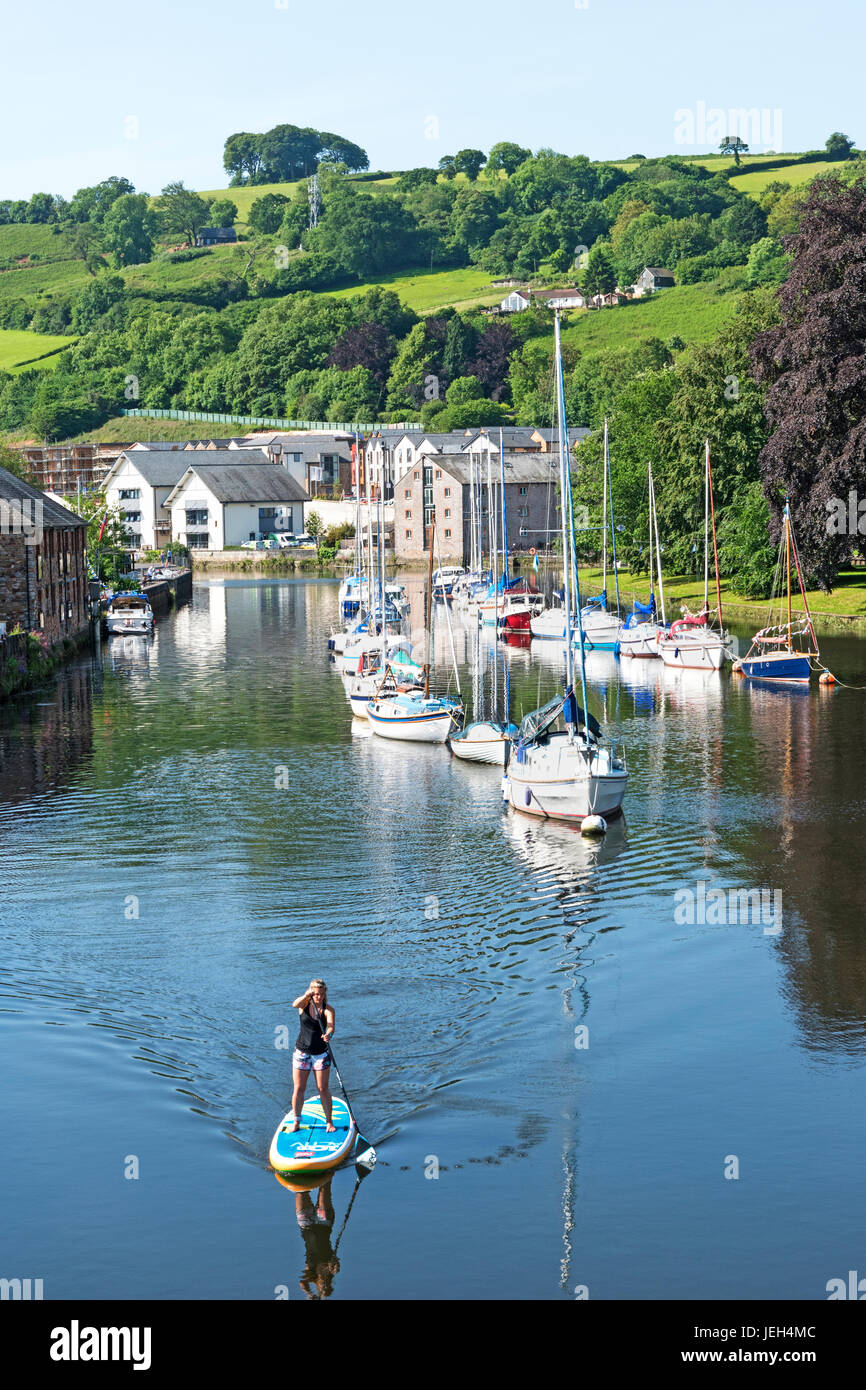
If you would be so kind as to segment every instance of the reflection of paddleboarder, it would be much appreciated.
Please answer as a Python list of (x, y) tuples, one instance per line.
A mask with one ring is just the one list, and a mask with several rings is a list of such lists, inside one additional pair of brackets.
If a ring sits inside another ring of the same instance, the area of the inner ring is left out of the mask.
[(300, 1028), (293, 1056), (293, 1077), (294, 1087), (292, 1107), (293, 1120), (292, 1133), (300, 1129), (300, 1121), (308, 1075), (313, 1069), (324, 1112), (327, 1132), (333, 1133), (331, 1096), (329, 1089), (329, 1069), (332, 1063), (327, 1044), (335, 1029), (335, 1013), (327, 1001), (327, 988), (324, 981), (315, 979), (310, 984), (306, 993), (295, 1000), (292, 1006), (300, 1011)]
[(331, 1177), (329, 1176), (319, 1189), (315, 1207), (312, 1198), (311, 1191), (297, 1192), (296, 1197), (296, 1217), (304, 1240), (306, 1253), (306, 1265), (298, 1283), (310, 1300), (322, 1300), (330, 1296), (333, 1290), (334, 1278), (340, 1267), (339, 1259), (331, 1244), (331, 1234), (334, 1222), (334, 1210), (331, 1194)]

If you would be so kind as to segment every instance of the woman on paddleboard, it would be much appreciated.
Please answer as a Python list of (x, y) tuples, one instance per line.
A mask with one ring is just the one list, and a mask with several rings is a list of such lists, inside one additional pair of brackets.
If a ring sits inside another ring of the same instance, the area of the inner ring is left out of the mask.
[(329, 1086), (329, 1071), (331, 1060), (327, 1044), (334, 1031), (335, 1023), (334, 1009), (327, 1003), (327, 988), (324, 981), (314, 978), (305, 993), (294, 1001), (292, 1006), (299, 1010), (300, 1028), (293, 1056), (293, 1077), (294, 1087), (292, 1107), (293, 1121), (292, 1132), (299, 1130), (305, 1090), (310, 1070), (314, 1071), (328, 1132), (336, 1132), (332, 1120), (332, 1107)]

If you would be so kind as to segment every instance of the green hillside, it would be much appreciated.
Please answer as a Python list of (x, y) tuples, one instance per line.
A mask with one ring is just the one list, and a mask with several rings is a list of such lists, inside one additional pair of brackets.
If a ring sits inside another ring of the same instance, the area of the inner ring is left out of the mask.
[(55, 365), (55, 359), (49, 355), (68, 347), (73, 340), (66, 336), (42, 334), (24, 330), (10, 330), (0, 329), (0, 371), (14, 372), (26, 369), (38, 369), (49, 368)]
[(753, 196), (757, 196), (765, 190), (768, 184), (775, 182), (787, 183), (793, 187), (799, 187), (824, 174), (840, 170), (844, 167), (844, 161), (813, 161), (766, 171), (758, 170), (734, 176), (729, 180), (732, 186)]

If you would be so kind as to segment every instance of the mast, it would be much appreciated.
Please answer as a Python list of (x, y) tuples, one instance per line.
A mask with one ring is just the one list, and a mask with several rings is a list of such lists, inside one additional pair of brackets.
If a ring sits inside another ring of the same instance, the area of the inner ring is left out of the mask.
[(476, 527), (475, 506), (476, 502), (475, 489), (474, 451), (470, 450), (469, 456), (470, 472), (470, 570), (474, 572), (476, 568)]
[(610, 495), (610, 523), (612, 550), (613, 569), (615, 585), (616, 611), (619, 616), (620, 603), (618, 581), (614, 511), (607, 429), (607, 420), (605, 426), (605, 455), (606, 487)]
[(355, 491), (356, 513), (355, 536), (355, 573), (360, 576), (361, 566), (361, 549), (362, 545), (360, 517), (360, 444), (358, 431), (355, 431)]
[(604, 425), (604, 472), (603, 499), (603, 585), (604, 605), (606, 609), (606, 579), (607, 557), (607, 489), (606, 484), (608, 449), (608, 422), (605, 416)]
[(374, 578), (372, 530), (372, 512), (370, 478), (370, 468), (365, 468), (365, 480), (367, 515), (368, 549), (367, 582), (367, 600), (366, 607), (369, 614), (373, 605)]
[(508, 553), (506, 507), (505, 486), (505, 469), (503, 439), (503, 432), (500, 427), (500, 441), (499, 445), (500, 457), (501, 492), (503, 568), (503, 589), (507, 586), (508, 578)]
[(791, 558), (790, 535), (790, 524), (787, 497), (784, 512), (785, 526), (786, 554), (787, 592), (787, 644), (788, 650), (792, 651), (791, 630), (792, 615), (791, 610)]
[[(560, 315), (556, 310), (555, 321), (555, 351), (557, 402), (559, 434), (561, 503), (563, 558), (564, 605), (566, 652), (566, 685), (570, 690), (573, 686), (574, 675), (571, 620), (571, 557), (570, 544), (572, 539), (570, 522), (571, 518), (570, 491), (567, 463), (567, 443), (564, 439), (564, 388), (561, 358)], [(578, 613), (578, 629), (581, 630), (580, 617)]]
[(657, 510), (655, 498), (654, 482), (650, 462), (649, 469), (650, 493), (652, 505), (652, 520), (655, 537), (656, 559), (658, 575), (662, 621), (662, 625), (666, 626), (666, 620), (662, 570), (661, 553), (658, 530)]
[(385, 666), (387, 650), (386, 591), (385, 539), (384, 534), (384, 509), (383, 490), (380, 486), (377, 519), (377, 537), (379, 557), (381, 626), (382, 648), (382, 666)]
[(718, 617), (720, 630), (723, 630), (722, 609), (718, 555), (714, 509), (714, 501), (711, 472), (709, 443), (707, 439), (706, 448), (707, 482), (710, 502), (716, 584)]
[(707, 438), (705, 453), (705, 559), (704, 610), (708, 615), (708, 548), (709, 526), (709, 442)]
[(428, 536), (429, 557), (426, 602), (426, 658), (424, 667), (425, 685), (425, 698), (429, 698), (429, 685), (432, 618), (433, 559), (433, 550), (435, 523), (431, 523)]

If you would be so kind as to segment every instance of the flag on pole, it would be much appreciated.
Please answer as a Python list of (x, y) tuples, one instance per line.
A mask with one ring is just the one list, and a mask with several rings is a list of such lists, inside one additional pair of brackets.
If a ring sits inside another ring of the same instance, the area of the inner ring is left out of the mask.
[(537, 553), (533, 556), (533, 568), (535, 572), (538, 572), (539, 568), (538, 556)]

